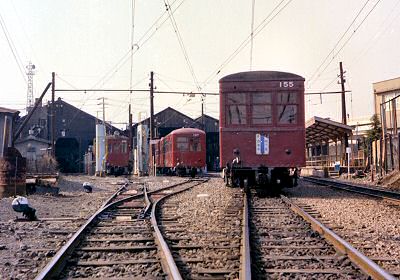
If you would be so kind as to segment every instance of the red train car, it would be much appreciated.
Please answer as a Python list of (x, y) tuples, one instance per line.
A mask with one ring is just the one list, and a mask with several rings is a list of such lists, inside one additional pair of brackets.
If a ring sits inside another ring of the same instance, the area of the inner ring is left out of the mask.
[(129, 156), (128, 145), (129, 138), (121, 135), (116, 134), (114, 135), (110, 135), (106, 136), (106, 150), (107, 148), (106, 157), (106, 173), (110, 175), (118, 175), (129, 174), (132, 170), (133, 165), (131, 160)]
[(227, 185), (257, 185), (279, 187), (293, 183), (297, 177), (297, 168), (305, 166), (305, 129), (304, 96), (304, 78), (298, 75), (290, 73), (273, 71), (252, 71), (233, 74), (222, 78), (219, 82), (220, 86), (220, 166), (225, 167), (223, 174)]
[(155, 161), (157, 165), (157, 171), (162, 174), (170, 174), (175, 173), (181, 176), (188, 174), (195, 175), (198, 171), (203, 172), (206, 165), (206, 137), (205, 132), (199, 129), (191, 128), (183, 128), (179, 129), (176, 129), (166, 136), (162, 138), (154, 144), (155, 150)]

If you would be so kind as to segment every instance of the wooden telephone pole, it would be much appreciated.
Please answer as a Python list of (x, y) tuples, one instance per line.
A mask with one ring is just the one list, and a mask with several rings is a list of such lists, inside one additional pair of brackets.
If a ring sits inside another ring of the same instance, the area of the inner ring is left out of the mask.
[[(347, 125), (347, 115), (346, 110), (345, 89), (345, 85), (344, 85), (346, 81), (344, 77), (344, 73), (345, 73), (343, 70), (342, 62), (340, 62), (340, 77), (341, 91), (341, 95), (342, 115), (342, 123), (346, 125)], [(344, 136), (344, 146), (345, 160), (347, 164), (349, 161), (348, 157), (351, 156), (346, 151), (349, 146), (347, 133), (345, 133)]]
[(150, 121), (149, 128), (149, 139), (150, 137), (149, 146), (149, 174), (151, 175), (155, 175), (153, 171), (154, 164), (153, 155), (154, 155), (152, 141), (154, 137), (154, 105), (153, 101), (154, 97), (154, 75), (153, 71), (151, 71), (150, 76), (150, 118), (149, 123)]

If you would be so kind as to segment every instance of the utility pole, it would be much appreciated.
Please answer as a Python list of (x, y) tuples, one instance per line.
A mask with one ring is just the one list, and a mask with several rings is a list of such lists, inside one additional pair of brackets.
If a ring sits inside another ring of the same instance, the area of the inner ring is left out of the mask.
[(51, 113), (51, 145), (52, 151), (51, 153), (54, 158), (55, 156), (55, 103), (54, 105), (55, 99), (55, 72), (52, 72), (52, 85), (51, 83), (52, 89), (52, 94)]
[(150, 76), (150, 122), (149, 127), (150, 133), (149, 138), (150, 136), (149, 147), (149, 174), (154, 176), (153, 171), (154, 162), (153, 157), (153, 150), (152, 141), (154, 137), (154, 105), (153, 101), (154, 97), (154, 75), (153, 71), (151, 71)]
[(103, 118), (103, 125), (105, 126), (106, 125), (105, 120), (105, 99), (106, 98), (102, 97), (102, 104)]
[(133, 148), (133, 139), (132, 122), (132, 117), (131, 108), (131, 104), (129, 104), (129, 119), (128, 130), (129, 142), (128, 147), (129, 155), (131, 156)]
[(153, 102), (154, 96), (154, 81), (153, 79), (154, 75), (153, 71), (151, 71), (150, 76), (150, 122), (149, 126), (150, 134), (150, 140), (153, 140), (154, 134), (154, 106)]
[(340, 62), (340, 77), (341, 91), (341, 96), (342, 114), (342, 123), (346, 125), (347, 125), (346, 109), (345, 92), (345, 88), (344, 83), (346, 82), (344, 78), (344, 73), (343, 69), (342, 62)]
[[(346, 103), (345, 100), (345, 85), (344, 87), (345, 82), (344, 73), (345, 73), (343, 70), (342, 62), (340, 62), (340, 74), (341, 94), (342, 114), (342, 123), (346, 125), (347, 125)], [(348, 137), (347, 133), (345, 133), (344, 138), (344, 146), (345, 162), (347, 162), (349, 166), (349, 159), (350, 155), (351, 154), (347, 153), (347, 149), (349, 146), (348, 141)]]
[(202, 123), (201, 121), (202, 127), (202, 128), (205, 132), (205, 127), (204, 112), (204, 98), (202, 95), (201, 100), (201, 115)]

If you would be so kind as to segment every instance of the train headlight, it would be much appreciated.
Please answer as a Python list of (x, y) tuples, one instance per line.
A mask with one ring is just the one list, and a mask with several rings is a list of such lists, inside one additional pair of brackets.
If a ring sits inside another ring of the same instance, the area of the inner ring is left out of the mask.
[(292, 153), (291, 149), (286, 149), (285, 152), (288, 156), (289, 155)]

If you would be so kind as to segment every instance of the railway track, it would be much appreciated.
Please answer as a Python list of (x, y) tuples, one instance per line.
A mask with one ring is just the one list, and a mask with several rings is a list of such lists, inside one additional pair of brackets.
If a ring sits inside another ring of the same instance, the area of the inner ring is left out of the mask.
[(323, 178), (309, 177), (302, 177), (302, 180), (309, 182), (334, 188), (347, 191), (361, 194), (366, 195), (373, 197), (387, 200), (395, 203), (400, 204), (400, 193), (391, 191), (385, 190), (381, 188), (371, 187), (343, 182)]
[(312, 209), (308, 209), (308, 213), (285, 197), (277, 198), (259, 198), (251, 194), (249, 198), (250, 240), (252, 279), (335, 279), (339, 278), (350, 279), (367, 279), (371, 277), (375, 279), (396, 279), (356, 250), (349, 244), (311, 216)]
[[(163, 224), (161, 230), (170, 249), (174, 260), (180, 273), (184, 279), (238, 279), (241, 274), (241, 258), (242, 226), (243, 194), (237, 189), (228, 189), (221, 185), (220, 190), (214, 192), (215, 186), (212, 181), (208, 185), (185, 193), (181, 197), (175, 196), (164, 200), (161, 210), (158, 214), (159, 221)], [(230, 198), (226, 200), (221, 193), (225, 193)]]
[[(321, 220), (341, 236), (350, 242), (356, 249), (375, 262), (384, 269), (396, 277), (400, 277), (399, 240), (400, 241), (398, 215), (396, 215), (400, 209), (400, 201), (393, 197), (387, 198), (384, 191), (382, 195), (381, 192), (375, 193), (375, 188), (368, 188), (368, 194), (363, 191), (353, 190), (351, 186), (347, 186), (343, 189), (338, 181), (338, 187), (331, 187), (327, 188), (323, 181), (315, 180), (310, 184), (310, 180), (301, 180), (299, 188), (288, 189), (287, 192), (295, 203), (301, 205), (312, 216), (317, 219)], [(313, 182), (320, 182), (316, 184)]]
[(180, 279), (174, 274), (173, 263), (168, 262), (169, 249), (162, 245), (163, 241), (161, 235), (157, 234), (158, 229), (157, 222), (154, 218), (150, 219), (151, 211), (155, 206), (151, 207), (152, 200), (156, 202), (164, 196), (190, 188), (200, 183), (189, 179), (187, 181), (146, 193), (146, 186), (139, 192), (132, 190), (126, 185), (113, 195), (74, 235), (57, 253), (51, 261), (39, 274), (36, 279), (96, 278), (119, 279), (131, 279), (135, 277), (149, 279)]

